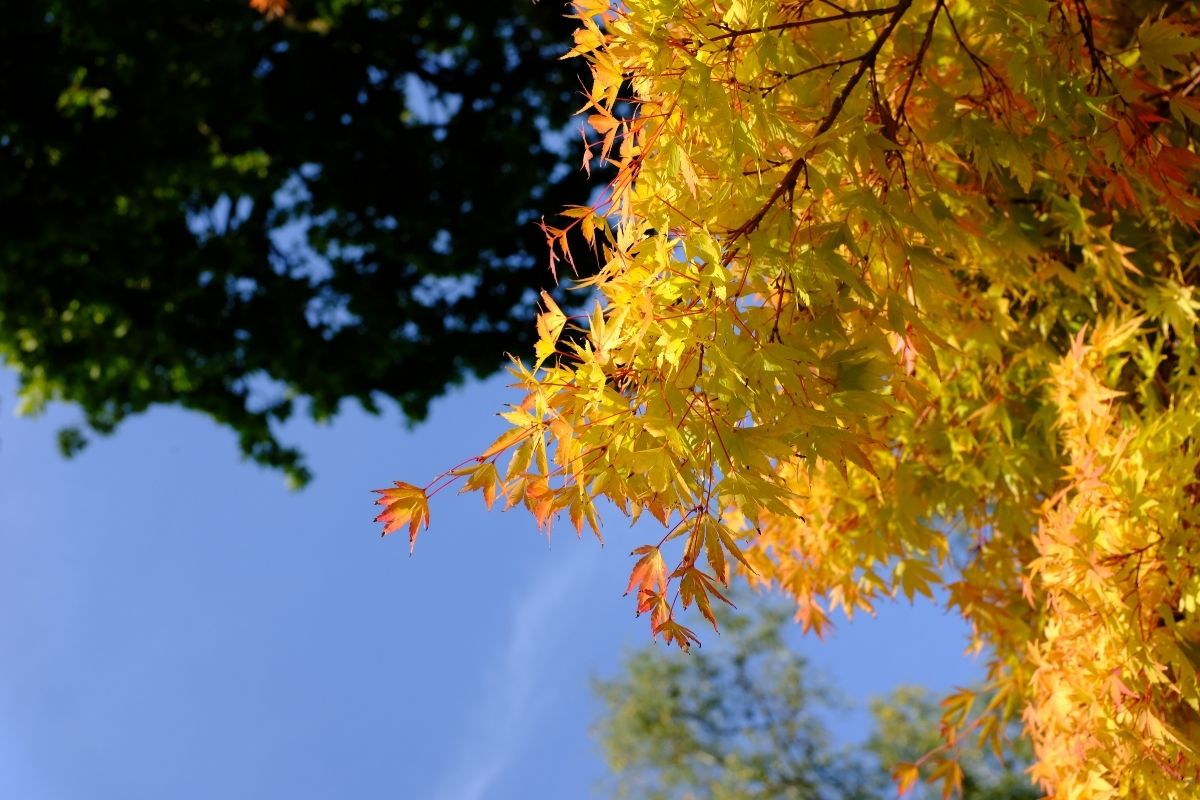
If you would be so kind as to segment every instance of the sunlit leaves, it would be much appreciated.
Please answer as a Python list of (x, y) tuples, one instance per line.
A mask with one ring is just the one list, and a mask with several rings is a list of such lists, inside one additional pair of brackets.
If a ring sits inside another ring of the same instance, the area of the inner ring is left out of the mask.
[[(852, 617), (889, 598), (942, 600), (972, 626), (971, 649), (988, 657), (988, 699), (968, 690), (948, 697), (943, 718), (944, 749), (895, 773), (902, 790), (924, 776), (948, 796), (963, 788), (955, 745), (968, 737), (990, 748), (1019, 716), (1036, 747), (1035, 777), (1055, 797), (1187, 798), (1200, 777), (1195, 611), (1200, 584), (1200, 469), (1196, 285), (1200, 285), (1200, 164), (1194, 133), (1200, 43), (1192, 4), (1163, 6), (1148, 20), (1111, 1), (969, 3), (964, 0), (825, 3), (630, 1), (578, 4), (575, 49), (594, 71), (584, 106), (600, 152), (618, 171), (601, 206), (567, 208), (563, 227), (542, 226), (553, 252), (566, 253), (565, 237), (582, 235), (600, 254), (602, 270), (585, 283), (598, 297), (578, 336), (563, 336), (567, 318), (547, 300), (533, 369), (513, 366), (525, 399), (504, 417), (512, 426), (480, 459), (509, 458), (503, 477), (469, 475), (470, 486), (527, 507), (543, 530), (564, 510), (580, 532), (602, 497), (635, 521), (647, 512), (664, 526), (660, 541), (638, 547), (627, 589), (655, 635), (687, 649), (696, 639), (681, 618), (692, 607), (712, 625), (732, 572), (788, 593), (804, 628), (822, 635), (836, 613)], [(623, 79), (632, 87), (632, 113), (617, 95)]]

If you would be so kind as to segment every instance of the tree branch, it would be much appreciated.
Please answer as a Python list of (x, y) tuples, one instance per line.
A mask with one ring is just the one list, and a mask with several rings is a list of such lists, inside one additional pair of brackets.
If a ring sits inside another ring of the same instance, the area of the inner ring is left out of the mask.
[(899, 121), (903, 121), (907, 124), (906, 104), (917, 75), (921, 72), (921, 66), (932, 41), (933, 34), (938, 16), (944, 8), (944, 0), (938, 0), (929, 19), (921, 42), (915, 57), (914, 63), (897, 106), (897, 117)]
[(1095, 40), (1093, 18), (1085, 0), (1071, 0), (1078, 20), (1085, 45), (1091, 64), (1093, 75), (1088, 87), (1094, 92), (1098, 91), (1102, 80), (1112, 87), (1113, 83), (1111, 76), (1103, 64), (1103, 59), (1107, 54), (1100, 50)]
[(773, 31), (803, 28), (825, 23), (860, 18), (869, 18), (886, 15), (911, 4), (911, 0), (903, 1), (895, 5), (874, 9), (866, 9), (855, 11), (846, 11), (832, 15), (801, 20), (795, 20), (764, 26), (736, 30), (728, 29), (725, 33), (713, 37), (708, 41), (718, 41), (728, 39), (736, 39), (742, 36)]
[[(811, 138), (818, 138), (832, 127), (840, 116), (848, 99), (867, 71), (874, 66), (876, 58), (902, 18), (912, 5), (913, 0), (901, 0), (895, 5), (878, 11), (891, 13), (891, 17), (871, 46), (857, 61), (857, 67), (833, 102), (828, 112)], [(806, 166), (806, 160), (811, 154), (811, 146), (809, 151), (793, 161), (788, 171), (764, 204), (750, 219), (730, 233), (730, 243), (753, 232), (761, 223), (764, 217), (781, 197), (793, 195), (798, 178)], [(856, 16), (864, 16), (864, 12), (857, 12)]]

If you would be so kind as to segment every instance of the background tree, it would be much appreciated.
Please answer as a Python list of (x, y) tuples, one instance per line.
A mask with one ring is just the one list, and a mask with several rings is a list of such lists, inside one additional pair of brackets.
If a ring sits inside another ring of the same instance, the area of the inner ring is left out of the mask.
[[(944, 592), (988, 658), (987, 686), (945, 698), (942, 728), (949, 742), (977, 735), (994, 741), (1019, 717), (1035, 749), (1032, 778), (1054, 798), (1185, 800), (1200, 792), (1200, 507), (1199, 174), (1200, 7), (1197, 3), (1072, 0), (720, 1), (578, 0), (574, 51), (591, 64), (590, 118), (618, 172), (605, 207), (575, 210), (552, 240), (603, 231), (604, 261), (585, 341), (559, 341), (569, 319), (548, 302), (532, 367), (514, 368), (526, 395), (507, 416), (513, 427), (491, 447), (445, 476), (529, 510), (544, 529), (564, 511), (578, 528), (598, 526), (594, 502), (603, 496), (632, 518), (648, 512), (664, 525), (663, 535), (637, 548), (629, 588), (656, 635), (685, 648), (698, 639), (680, 613), (693, 604), (707, 618), (734, 570), (789, 593), (806, 628), (820, 632), (832, 607), (850, 615), (889, 597)], [(401, 483), (383, 493), (385, 531), (407, 525), (412, 539), (428, 517), (428, 495), (453, 481), (438, 479), (424, 488)], [(628, 79), (638, 114), (619, 120), (612, 112)], [(936, 773), (952, 789), (960, 772), (948, 761)]]
[(929, 783), (937, 780), (936, 768), (952, 769), (955, 764), (960, 768), (961, 796), (966, 800), (1037, 800), (1043, 796), (1029, 780), (1026, 771), (1032, 759), (1032, 749), (1027, 738), (1022, 737), (1019, 725), (1011, 724), (997, 749), (979, 747), (979, 742), (969, 738), (957, 744), (953, 760), (930, 757), (939, 755), (948, 746), (942, 734), (941, 708), (928, 690), (919, 686), (899, 687), (887, 698), (874, 698), (870, 705), (875, 725), (866, 746), (880, 764), (902, 782), (911, 781), (914, 800), (941, 794), (925, 783), (916, 782), (922, 775)]
[[(788, 615), (779, 603), (742, 603), (739, 614), (721, 613), (722, 637), (685, 657), (654, 646), (644, 646), (624, 659), (622, 674), (595, 684), (603, 706), (597, 732), (614, 777), (614, 796), (650, 800), (852, 800), (881, 800), (895, 796), (888, 771), (915, 763), (943, 744), (938, 731), (940, 710), (923, 689), (904, 687), (888, 698), (871, 702), (876, 727), (862, 748), (837, 748), (825, 722), (840, 707), (830, 688), (813, 679), (803, 657), (787, 642)], [(1033, 800), (1040, 795), (1020, 772), (1023, 760), (1009, 756), (1005, 762), (968, 744), (961, 753), (963, 800)], [(929, 794), (927, 787), (918, 787), (915, 798)]]
[[(280, 444), (270, 427), (301, 403), (316, 420), (328, 418), (350, 397), (374, 411), (380, 398), (394, 399), (411, 421), (423, 417), (429, 400), (466, 375), (489, 375), (506, 351), (530, 346), (536, 290), (553, 286), (537, 221), (542, 211), (585, 200), (588, 190), (545, 134), (561, 130), (580, 101), (575, 63), (560, 62), (571, 30), (557, 3), (495, 2), (467, 7), (445, 0), (296, 0), (283, 15), (259, 13), (242, 0), (179, 5), (148, 0), (22, 1), (6, 5), (0, 50), (0, 358), (20, 373), (22, 410), (35, 411), (54, 398), (79, 404), (94, 431), (109, 432), (124, 418), (156, 404), (175, 404), (207, 414), (238, 433), (245, 454), (302, 482), (308, 477), (299, 453)], [(67, 431), (61, 439), (67, 451), (82, 446), (81, 431)]]

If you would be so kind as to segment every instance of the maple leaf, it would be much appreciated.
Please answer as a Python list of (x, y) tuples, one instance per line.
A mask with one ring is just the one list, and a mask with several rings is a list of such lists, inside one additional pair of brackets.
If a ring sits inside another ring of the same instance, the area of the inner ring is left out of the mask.
[(1200, 39), (1189, 35), (1189, 28), (1173, 19), (1159, 19), (1152, 21), (1148, 21), (1138, 32), (1137, 36), (1140, 47), (1141, 60), (1149, 69), (1157, 73), (1165, 69), (1185, 73), (1186, 67), (1178, 57), (1193, 53), (1200, 48)]
[(909, 763), (899, 763), (894, 766), (892, 772), (892, 778), (896, 785), (898, 794), (902, 796), (908, 793), (912, 789), (919, 777), (919, 769), (917, 765)]
[(494, 503), (500, 483), (498, 471), (494, 461), (483, 461), (465, 470), (462, 473), (469, 476), (460, 492), (478, 491), (482, 493), (486, 508), (490, 510)]
[(717, 619), (713, 610), (710, 595), (730, 606), (735, 606), (716, 586), (716, 579), (692, 566), (685, 564), (672, 574), (672, 578), (679, 578), (680, 598), (685, 609), (695, 603), (703, 616), (713, 627), (715, 631), (718, 627)]
[(535, 369), (539, 366), (555, 351), (558, 339), (568, 319), (553, 299), (547, 292), (541, 291), (541, 299), (546, 311), (538, 315), (536, 325), (538, 340), (535, 347), (536, 356)]
[(419, 528), (423, 523), (427, 530), (429, 523), (429, 514), (428, 499), (424, 489), (407, 483), (397, 481), (392, 488), (373, 490), (382, 496), (376, 500), (376, 505), (384, 505), (384, 509), (374, 520), (385, 524), (381, 535), (385, 536), (408, 524), (409, 530), (410, 556), (414, 550)]
[(269, 19), (277, 18), (285, 14), (289, 6), (289, 0), (250, 0), (250, 7), (263, 14)]
[[(627, 595), (636, 588), (639, 592), (664, 591), (666, 584), (666, 569), (661, 550), (656, 546), (645, 545), (635, 549), (631, 555), (643, 555), (633, 567), (625, 594)], [(639, 599), (639, 612), (646, 610), (640, 607), (641, 603)]]
[(524, 501), (526, 506), (533, 515), (539, 528), (548, 534), (553, 516), (556, 493), (544, 480), (536, 478), (528, 481), (524, 493)]
[(688, 651), (692, 645), (701, 643), (698, 636), (690, 629), (682, 625), (672, 618), (665, 620), (652, 629), (654, 635), (662, 635), (664, 640), (668, 644), (674, 644), (684, 651)]

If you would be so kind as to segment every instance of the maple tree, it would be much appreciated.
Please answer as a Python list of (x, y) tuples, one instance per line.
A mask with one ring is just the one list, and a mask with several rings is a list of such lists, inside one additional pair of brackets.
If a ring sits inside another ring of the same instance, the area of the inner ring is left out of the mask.
[(710, 622), (732, 571), (791, 595), (805, 630), (823, 633), (833, 610), (852, 616), (889, 597), (933, 596), (964, 616), (988, 665), (985, 690), (958, 692), (944, 700), (944, 749), (929, 756), (943, 790), (951, 794), (963, 779), (952, 746), (965, 736), (999, 749), (1008, 724), (1019, 718), (1034, 747), (1032, 778), (1052, 798), (1187, 798), (1200, 787), (1200, 506), (1200, 397), (1196, 389), (1200, 202), (1195, 127), (1200, 124), (1200, 9), (1195, 2), (1091, 0), (770, 0), (577, 0), (574, 50), (593, 71), (584, 106), (599, 140), (588, 152), (618, 169), (601, 204), (566, 209), (562, 223), (544, 225), (553, 248), (580, 236), (597, 249), (602, 269), (578, 284), (599, 296), (591, 316), (573, 320), (546, 298), (535, 360), (511, 367), (525, 396), (504, 415), (512, 427), (486, 451), (423, 488), (400, 482), (380, 498), (387, 530), (428, 523), (428, 496), (459, 479), (487, 500), (528, 507), (544, 530), (564, 511), (577, 531), (600, 531), (595, 502), (604, 497), (632, 519), (648, 513), (664, 525), (661, 540), (638, 547), (629, 588), (656, 635), (685, 649), (698, 638), (679, 613), (694, 604)]

